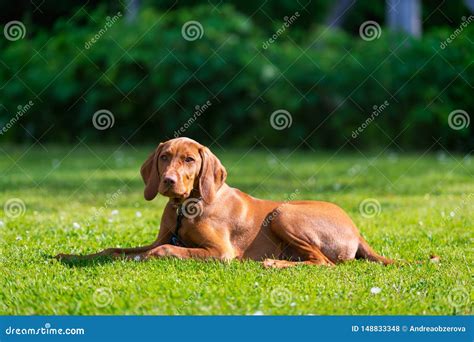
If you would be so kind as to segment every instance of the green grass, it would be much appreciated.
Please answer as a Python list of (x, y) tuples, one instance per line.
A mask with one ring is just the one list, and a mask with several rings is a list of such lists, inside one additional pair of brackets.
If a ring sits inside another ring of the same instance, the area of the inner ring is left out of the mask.
[[(362, 233), (377, 251), (393, 258), (409, 260), (428, 260), (431, 253), (441, 256), (441, 263), (410, 264), (402, 267), (380, 265), (363, 261), (355, 261), (333, 267), (304, 266), (283, 270), (263, 269), (259, 263), (250, 261), (225, 263), (167, 259), (144, 262), (124, 261), (68, 266), (50, 258), (59, 252), (88, 253), (112, 246), (136, 246), (151, 242), (155, 238), (166, 199), (161, 197), (150, 203), (142, 198), (143, 186), (138, 169), (152, 148), (129, 148), (87, 147), (83, 145), (77, 148), (47, 146), (48, 151), (39, 148), (0, 147), (0, 205), (13, 197), (23, 200), (27, 208), (23, 216), (11, 219), (0, 209), (1, 257), (0, 314), (256, 314), (381, 314), (472, 314), (472, 236), (474, 217), (474, 158), (464, 158), (447, 153), (440, 155), (396, 154), (324, 153), (300, 152), (287, 157), (289, 152), (243, 151), (214, 149), (229, 172), (228, 183), (258, 197), (284, 200), (298, 189), (297, 198), (333, 201), (349, 212)], [(381, 205), (381, 213), (372, 218), (362, 217), (358, 204), (366, 198), (375, 198)], [(104, 207), (114, 192), (118, 197), (97, 216), (95, 210)], [(371, 294), (372, 287), (380, 287), (381, 293)]]

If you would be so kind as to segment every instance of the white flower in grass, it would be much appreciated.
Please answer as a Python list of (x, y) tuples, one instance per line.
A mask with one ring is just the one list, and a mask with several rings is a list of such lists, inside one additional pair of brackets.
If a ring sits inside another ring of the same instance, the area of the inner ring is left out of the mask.
[(116, 210), (112, 210), (111, 215), (118, 215), (119, 213), (119, 211), (115, 209)]
[(382, 290), (381, 288), (377, 287), (372, 287), (370, 291), (372, 294), (379, 294)]
[(140, 211), (136, 211), (135, 216), (138, 218), (142, 217), (142, 213)]
[(257, 311), (252, 315), (257, 316), (261, 316), (265, 314), (261, 311), (259, 310)]
[(75, 222), (73, 222), (73, 228), (78, 229), (81, 227), (79, 223)]
[(0, 220), (0, 227), (3, 227), (4, 226), (4, 222)]

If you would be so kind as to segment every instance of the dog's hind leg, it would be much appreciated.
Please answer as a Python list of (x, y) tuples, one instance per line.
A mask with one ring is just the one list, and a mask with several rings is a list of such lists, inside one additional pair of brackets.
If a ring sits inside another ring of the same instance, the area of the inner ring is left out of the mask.
[(266, 258), (263, 262), (263, 266), (267, 268), (284, 268), (301, 265), (314, 265), (333, 266), (336, 264), (332, 261), (316, 246), (307, 241), (302, 237), (293, 234), (292, 229), (286, 229), (283, 227), (276, 227), (272, 225), (272, 230), (291, 249), (294, 256), (289, 256), (294, 258), (297, 260), (282, 260)]
[(317, 265), (330, 266), (334, 266), (334, 263), (318, 250), (314, 249), (311, 254), (311, 256), (308, 260), (300, 261), (279, 260), (275, 259), (265, 259), (262, 263), (265, 268), (286, 268), (301, 265)]
[(389, 265), (395, 263), (395, 261), (393, 260), (380, 255), (374, 251), (362, 237), (359, 238), (359, 243), (357, 251), (355, 257), (357, 259), (365, 259), (369, 261), (381, 263), (384, 265)]

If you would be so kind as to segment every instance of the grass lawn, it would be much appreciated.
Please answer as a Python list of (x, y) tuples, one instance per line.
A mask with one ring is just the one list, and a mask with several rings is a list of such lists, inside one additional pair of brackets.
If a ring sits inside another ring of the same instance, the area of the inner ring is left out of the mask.
[[(289, 155), (284, 151), (272, 153), (264, 149), (251, 152), (212, 148), (227, 168), (229, 184), (258, 197), (284, 200), (297, 191), (296, 199), (313, 199), (335, 202), (350, 214), (369, 243), (379, 252), (391, 258), (428, 261), (430, 254), (440, 255), (442, 261), (386, 267), (363, 261), (355, 261), (333, 267), (304, 266), (282, 270), (264, 269), (256, 262), (206, 262), (163, 259), (146, 262), (122, 261), (74, 266), (68, 266), (50, 258), (58, 253), (90, 253), (107, 247), (143, 245), (154, 240), (166, 199), (162, 197), (148, 203), (142, 198), (143, 184), (138, 170), (152, 148), (115, 148), (82, 144), (76, 147), (46, 146), (47, 151), (40, 147), (30, 149), (4, 146), (0, 148), (0, 203), (6, 210), (0, 210), (1, 253), (0, 314), (260, 314), (282, 315), (319, 314), (423, 314), (472, 314), (472, 237), (474, 217), (474, 157), (453, 156), (447, 152), (440, 154), (380, 154), (301, 152)], [(366, 199), (373, 199), (380, 204), (380, 212), (360, 211), (359, 204)], [(26, 209), (23, 215), (16, 218), (12, 199), (22, 199)]]

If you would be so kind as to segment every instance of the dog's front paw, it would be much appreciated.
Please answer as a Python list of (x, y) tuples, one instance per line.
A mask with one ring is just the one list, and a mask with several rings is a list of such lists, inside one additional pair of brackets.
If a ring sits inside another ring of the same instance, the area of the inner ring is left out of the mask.
[(276, 260), (272, 259), (268, 259), (268, 258), (263, 261), (263, 266), (266, 268), (272, 268), (276, 266)]
[(98, 255), (103, 256), (120, 256), (121, 254), (118, 248), (108, 248), (98, 253)]
[(59, 261), (66, 261), (71, 260), (77, 257), (77, 256), (70, 254), (69, 254), (59, 253), (61, 254), (57, 254), (54, 258)]

